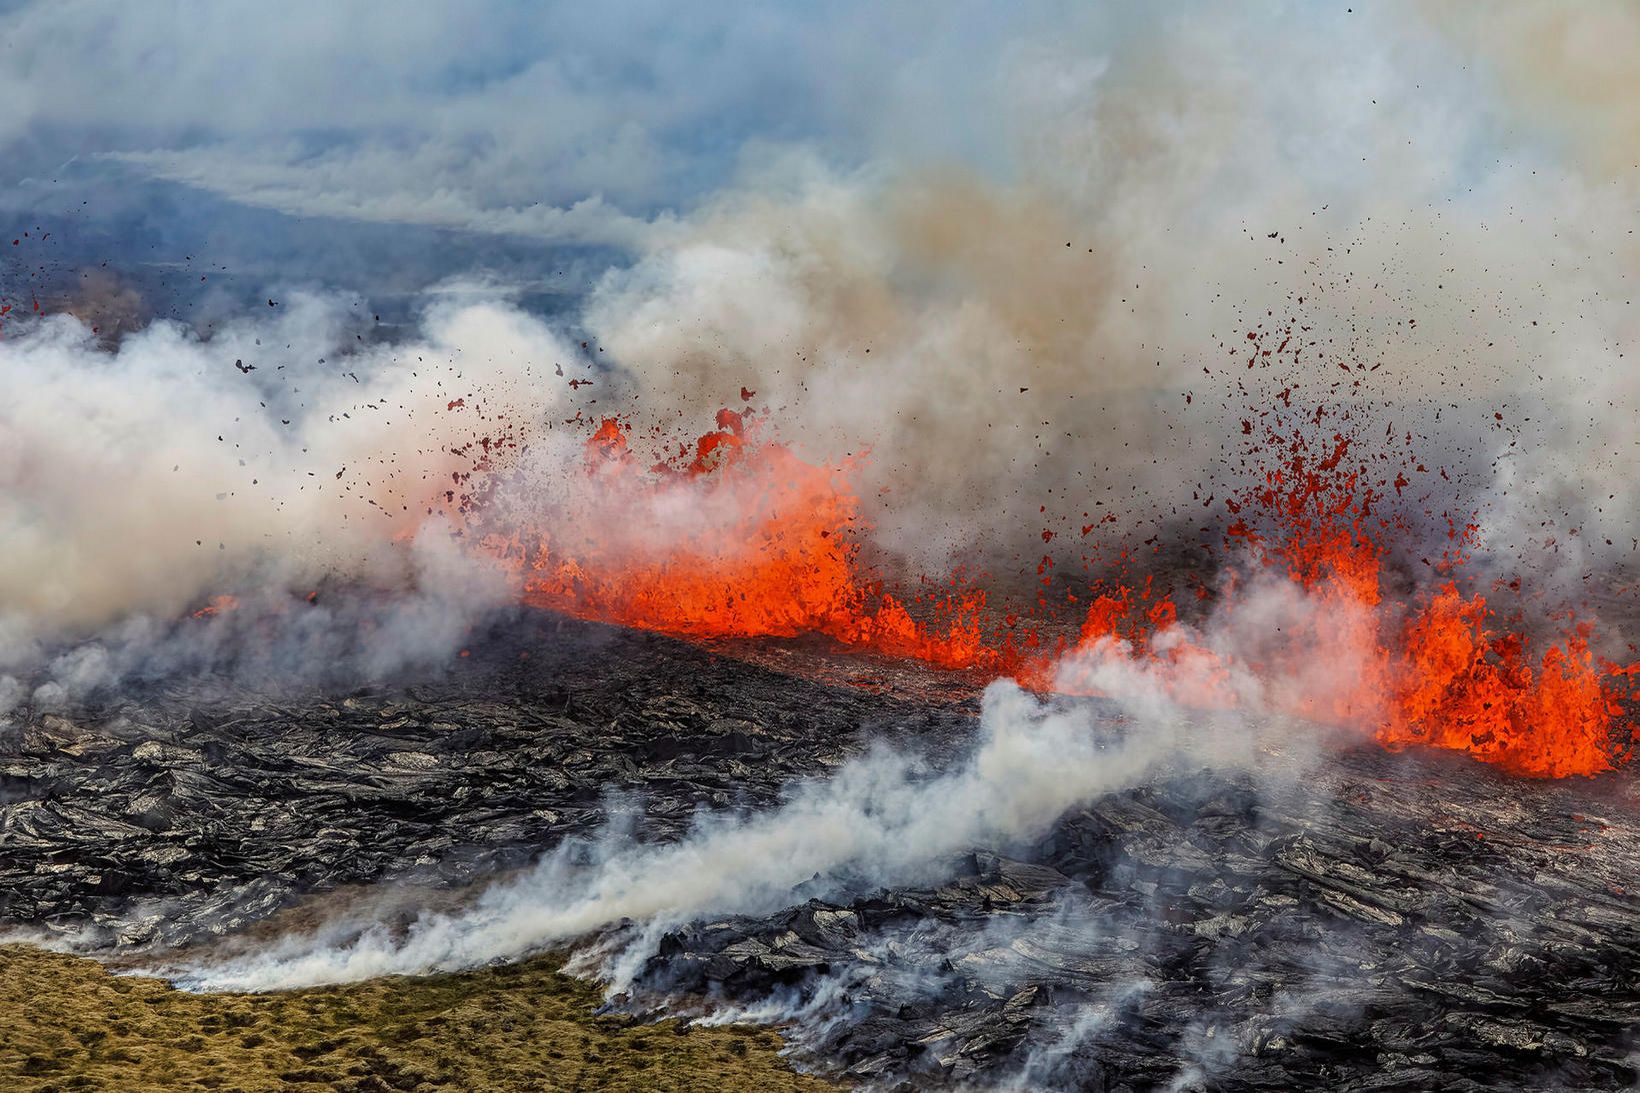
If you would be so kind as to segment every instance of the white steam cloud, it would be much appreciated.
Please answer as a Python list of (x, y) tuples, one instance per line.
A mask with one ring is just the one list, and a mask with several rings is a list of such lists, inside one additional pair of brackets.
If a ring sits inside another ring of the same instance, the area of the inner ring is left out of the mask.
[(1298, 734), (1267, 713), (1187, 714), (1141, 672), (1104, 679), (1124, 716), (1091, 705), (1044, 704), (1005, 680), (985, 691), (977, 742), (968, 758), (938, 773), (916, 757), (881, 748), (851, 762), (826, 781), (799, 784), (776, 809), (745, 816), (703, 814), (691, 835), (676, 843), (639, 846), (618, 832), (594, 847), (563, 846), (520, 879), (491, 886), (461, 913), (425, 913), (401, 933), (383, 925), (338, 921), (316, 935), (288, 937), (245, 956), (186, 971), (181, 980), (198, 990), (277, 989), (320, 983), (353, 981), (385, 974), (454, 970), (521, 956), (626, 922), (640, 924), (640, 937), (603, 956), (603, 971), (619, 988), (635, 976), (666, 929), (708, 914), (760, 913), (788, 905), (800, 885), (809, 896), (912, 883), (940, 877), (951, 854), (976, 846), (1012, 846), (1040, 835), (1070, 807), (1097, 796), (1143, 783), (1173, 765), (1259, 770), (1274, 778), (1293, 777), (1318, 746), (1313, 727)]
[[(1205, 480), (1237, 476), (1226, 447), (1245, 404), (1270, 395), (1234, 356), (1248, 327), (1299, 324), (1298, 405), (1340, 401), (1339, 363), (1378, 365), (1366, 393), (1395, 432), (1416, 431), (1440, 510), (1482, 508), (1491, 545), (1544, 562), (1576, 588), (1592, 563), (1638, 549), (1625, 479), (1634, 448), (1637, 243), (1629, 230), (1640, 173), (1616, 151), (1633, 145), (1632, 6), (1522, 2), (1481, 20), (1463, 6), (1092, 9), (1045, 4), (1000, 21), (980, 5), (934, 34), (908, 11), (834, 12), (826, 33), (891, 43), (840, 78), (824, 62), (836, 44), (799, 18), (727, 38), (761, 60), (748, 74), (703, 88), (676, 117), (646, 97), (632, 128), (616, 124), (612, 90), (550, 53), (564, 34), (619, 50), (597, 19), (537, 20), (499, 6), (467, 28), (471, 47), (511, 78), (482, 82), (459, 70), (410, 81), (455, 15), (430, 8), (381, 38), (376, 67), (357, 72), (339, 58), (363, 33), (345, 13), (310, 62), (322, 76), (295, 91), (344, 104), (335, 148), (304, 145), (302, 103), (255, 79), (228, 101), (206, 93), (242, 33), (279, 63), (296, 47), (255, 16), (176, 28), (177, 80), (159, 97), (117, 94), (160, 22), (127, 20), (89, 89), (57, 88), (33, 51), (13, 125), (120, 132), (114, 155), (206, 190), (294, 212), (527, 233), (582, 216), (615, 218), (567, 236), (619, 240), (635, 257), (603, 277), (570, 335), (499, 300), (436, 295), (420, 329), (392, 345), (362, 341), (358, 309), (314, 293), (208, 333), (157, 322), (106, 353), (68, 318), (6, 328), (0, 359), (0, 663), (44, 662), (55, 641), (142, 616), (172, 617), (214, 594), (309, 585), (328, 576), (414, 586), (418, 563), (403, 548), (464, 462), (452, 453), (505, 419), (534, 434), (521, 496), (560, 496), (575, 453), (540, 428), (573, 416), (568, 379), (596, 380), (599, 406), (688, 434), (747, 387), (802, 453), (818, 463), (868, 451), (856, 482), (877, 544), (924, 572), (979, 558), (1005, 577), (1045, 551), (1073, 555), (1106, 535), (1144, 540), (1169, 521), (1213, 521), (1193, 496)], [(667, 195), (655, 180), (668, 172), (707, 179), (680, 133), (716, 104), (753, 101), (775, 74), (825, 87), (794, 131), (772, 140), (746, 118), (737, 154), (714, 165), (730, 184)], [(20, 40), (75, 48), (75, 6), (32, 5), (12, 23)], [(529, 104), (556, 87), (578, 118), (520, 145)], [(525, 172), (558, 161), (547, 202), (529, 202)], [(685, 59), (665, 51), (661, 87), (692, 85)], [(420, 89), (400, 100), (361, 93), (384, 76)], [(796, 68), (768, 61), (796, 40), (812, 43)], [(447, 404), (480, 389), (488, 418)], [(1473, 472), (1457, 487), (1433, 480), (1444, 465)], [(218, 130), (198, 138), (208, 102)]]
[[(157, 322), (108, 350), (71, 317), (54, 317), (0, 339), (0, 589), (0, 693), (9, 707), (21, 699), (21, 685), (11, 675), (49, 667), (50, 684), (36, 699), (80, 695), (141, 665), (170, 656), (185, 665), (207, 646), (238, 636), (232, 612), (201, 620), (185, 634), (172, 633), (174, 620), (220, 596), (236, 596), (249, 616), (338, 580), (400, 597), (381, 609), (373, 647), (354, 656), (359, 672), (378, 672), (403, 659), (447, 655), (466, 623), (517, 596), (516, 576), (460, 542), (459, 494), (490, 439), (499, 453), (529, 446), (538, 467), (579, 452), (577, 438), (556, 438), (547, 423), (570, 415), (568, 378), (586, 378), (591, 370), (551, 330), (490, 293), (453, 290), (431, 302), (418, 337), (391, 345), (363, 342), (358, 312), (335, 301), (299, 293), (273, 302), (276, 318), (236, 323), (205, 335)], [(286, 629), (292, 658), (333, 659), (342, 617), (328, 598)]]

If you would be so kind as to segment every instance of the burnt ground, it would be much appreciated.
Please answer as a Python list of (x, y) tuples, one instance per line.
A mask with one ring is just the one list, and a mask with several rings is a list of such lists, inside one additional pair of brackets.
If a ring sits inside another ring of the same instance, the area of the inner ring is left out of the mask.
[[(1640, 1077), (1640, 904), (1630, 892), (1640, 868), (1640, 792), (1626, 773), (1590, 782), (1523, 782), (1453, 755), (1392, 755), (1370, 747), (1339, 751), (1301, 780), (1273, 785), (1238, 773), (1190, 771), (1085, 803), (1030, 845), (972, 848), (948, 860), (948, 881), (932, 888), (882, 890), (862, 881), (850, 898), (823, 904), (796, 890), (782, 913), (699, 922), (668, 935), (627, 1008), (725, 1006), (798, 1019), (786, 1030), (798, 1058), (816, 1071), (887, 1086), (1281, 1089), (1307, 1084), (1354, 1089), (1630, 1088)], [(848, 659), (799, 645), (761, 649), (757, 663), (655, 637), (525, 612), (501, 621), (441, 678), (338, 691), (247, 692), (222, 679), (150, 683), (76, 710), (19, 712), (0, 739), (0, 926), (93, 937), (109, 956), (205, 943), (359, 885), (456, 891), (526, 864), (567, 836), (591, 834), (619, 813), (644, 840), (680, 837), (699, 809), (757, 809), (795, 779), (821, 777), (873, 742), (887, 740), (949, 760), (971, 743), (977, 706), (972, 682)]]

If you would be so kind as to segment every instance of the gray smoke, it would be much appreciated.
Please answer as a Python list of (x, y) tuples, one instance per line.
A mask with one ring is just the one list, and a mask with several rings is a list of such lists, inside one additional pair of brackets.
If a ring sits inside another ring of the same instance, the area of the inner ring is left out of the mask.
[(562, 845), (522, 878), (492, 885), (459, 913), (425, 913), (403, 931), (366, 921), (337, 921), (313, 936), (292, 936), (239, 956), (179, 973), (184, 982), (198, 989), (277, 989), (316, 983), (353, 981), (383, 974), (453, 970), (521, 956), (631, 922), (636, 933), (598, 956), (598, 972), (618, 990), (631, 983), (667, 930), (705, 915), (767, 912), (790, 904), (798, 887), (815, 897), (942, 877), (951, 855), (974, 846), (1009, 847), (1038, 837), (1072, 806), (1097, 796), (1143, 783), (1169, 770), (1205, 767), (1254, 771), (1275, 782), (1297, 776), (1328, 744), (1313, 725), (1296, 729), (1261, 701), (1266, 693), (1286, 698), (1303, 686), (1326, 686), (1319, 678), (1234, 683), (1244, 692), (1244, 708), (1220, 714), (1191, 713), (1174, 698), (1185, 675), (1217, 670), (1188, 661), (1154, 668), (1128, 658), (1122, 648), (1103, 647), (1069, 662), (1066, 670), (1093, 673), (1120, 713), (1085, 703), (1042, 703), (1006, 680), (986, 690), (977, 738), (967, 759), (940, 772), (915, 755), (880, 748), (847, 764), (828, 780), (793, 786), (781, 807), (747, 815), (703, 813), (691, 834), (675, 844), (637, 845), (619, 829), (595, 843)]
[[(576, 459), (580, 438), (551, 434), (546, 425), (571, 414), (568, 380), (591, 372), (557, 335), (489, 290), (453, 288), (430, 302), (418, 336), (393, 344), (361, 340), (369, 321), (334, 299), (296, 293), (277, 300), (270, 319), (239, 321), (206, 334), (159, 322), (107, 349), (78, 320), (58, 315), (0, 340), (0, 577), (0, 695), (14, 705), (28, 687), (41, 704), (78, 696), (137, 671), (208, 667), (219, 648), (267, 646), (262, 675), (272, 678), (334, 663), (368, 616), (374, 632), (367, 649), (348, 648), (345, 660), (361, 675), (450, 655), (464, 627), (517, 595), (517, 575), (467, 543), (456, 483), (479, 462), (485, 438), (513, 438), (544, 467), (552, 450)], [(184, 617), (225, 595), (239, 607), (195, 620)], [(336, 588), (377, 590), (351, 600), (329, 594)], [(252, 632), (270, 622), (277, 636)]]
[(795, 787), (789, 800), (773, 812), (745, 817), (703, 816), (693, 835), (676, 844), (637, 847), (617, 836), (594, 848), (586, 865), (572, 849), (550, 855), (524, 879), (490, 888), (465, 913), (420, 917), (401, 938), (382, 928), (368, 928), (345, 944), (333, 947), (295, 937), (227, 964), (197, 969), (183, 981), (200, 989), (275, 989), (315, 983), (353, 981), (383, 974), (458, 969), (516, 957), (632, 919), (645, 924), (647, 940), (624, 951), (616, 961), (629, 977), (667, 927), (707, 913), (767, 910), (786, 903), (794, 886), (816, 879), (835, 883), (848, 873), (861, 873), (881, 884), (937, 874), (939, 857), (977, 841), (1018, 838), (1044, 828), (1077, 799), (1142, 780), (1170, 755), (1170, 744), (1157, 733), (1118, 742), (1099, 734), (1085, 711), (1045, 708), (1010, 684), (998, 683), (986, 695), (981, 739), (969, 761), (943, 775), (928, 771), (915, 757), (881, 751), (849, 764), (828, 781)]
[[(1634, 516), (1619, 487), (1633, 437), (1634, 380), (1623, 356), (1640, 332), (1632, 302), (1634, 166), (1613, 161), (1632, 125), (1631, 65), (1620, 63), (1637, 23), (1631, 6), (1527, 4), (1495, 19), (1464, 8), (1329, 11), (1300, 7), (1088, 12), (1002, 39), (966, 93), (964, 121), (987, 154), (968, 162), (928, 158), (924, 114), (884, 110), (879, 153), (865, 167), (840, 166), (808, 151), (775, 150), (750, 161), (738, 182), (647, 240), (636, 264), (605, 278), (586, 317), (657, 413), (724, 400), (746, 384), (811, 451), (870, 450), (862, 491), (882, 541), (927, 568), (1000, 543), (1027, 557), (1044, 525), (1068, 540), (1097, 500), (1135, 540), (1183, 512), (1198, 483), (1230, 477), (1224, 448), (1247, 404), (1266, 405), (1294, 381), (1305, 406), (1369, 401), (1381, 407), (1377, 430), (1413, 431), (1437, 507), (1484, 511), (1491, 549), (1547, 560), (1564, 573), (1629, 546)], [(1272, 375), (1241, 367), (1245, 333), (1292, 321), (1295, 360)], [(1340, 379), (1339, 367), (1373, 369), (1364, 389)], [(1457, 487), (1433, 478), (1437, 465), (1464, 472)]]
[[(844, 9), (747, 28), (715, 10), (706, 25), (736, 28), (696, 54), (659, 51), (658, 84), (628, 98), (634, 122), (617, 124), (615, 65), (579, 72), (558, 50), (569, 40), (617, 53), (664, 40), (665, 15), (648, 12), (632, 42), (597, 16), (531, 16), (497, 5), (475, 20), (435, 6), (372, 40), (369, 65), (342, 63), (364, 17), (338, 14), (298, 95), (342, 104), (333, 148), (304, 145), (304, 106), (254, 79), (227, 101), (205, 93), (243, 47), (282, 62), (298, 47), (259, 10), (182, 26), (118, 15), (117, 48), (91, 64), (70, 6), (27, 5), (10, 29), (96, 75), (87, 87), (58, 87), (44, 50), (32, 52), (1, 141), (20, 146), (27, 126), (71, 143), (101, 132), (104, 157), (238, 202), (302, 214), (618, 245), (631, 256), (606, 272), (573, 320), (533, 318), (500, 287), (436, 292), (412, 305), (420, 320), (384, 339), (355, 296), (276, 290), (277, 308), (196, 329), (159, 321), (110, 349), (66, 317), (7, 327), (1, 349), (0, 662), (46, 664), (70, 641), (133, 618), (172, 618), (214, 595), (312, 587), (327, 576), (401, 588), (426, 584), (404, 543), (447, 536), (439, 485), (467, 469), (453, 452), (506, 421), (534, 433), (520, 497), (561, 498), (578, 466), (565, 419), (619, 410), (668, 437), (696, 434), (745, 387), (781, 436), (821, 464), (852, 456), (873, 544), (918, 573), (981, 560), (1005, 581), (1050, 552), (1062, 565), (1158, 534), (1182, 542), (1224, 518), (1214, 500), (1260, 468), (1236, 464), (1240, 418), (1292, 385), (1296, 407), (1353, 405), (1425, 462), (1404, 508), (1439, 533), (1442, 513), (1481, 512), (1489, 554), (1580, 594), (1592, 569), (1639, 550), (1625, 480), (1634, 431), (1631, 216), (1638, 174), (1613, 151), (1632, 143), (1632, 7), (1520, 3), (1484, 19), (1450, 4), (1353, 10), (1033, 6), (1005, 20), (980, 4), (933, 31), (909, 9)], [(176, 57), (175, 80), (159, 97), (117, 93), (135, 80), (157, 34)], [(1289, 327), (1292, 344), (1269, 368), (1244, 368), (1245, 334)], [(442, 56), (457, 21), (473, 55), (514, 77), (477, 80)], [(728, 115), (733, 155), (691, 144), (692, 124), (716, 111)], [(761, 103), (790, 83), (801, 120), (772, 136)], [(523, 122), (550, 87), (567, 92), (538, 134)], [(830, 64), (861, 37), (879, 44), (839, 71)], [(447, 404), (467, 393), (483, 397), (489, 418)], [(716, 63), (737, 47), (757, 65)], [(662, 108), (687, 86), (681, 115)], [(598, 384), (576, 400), (569, 379)]]

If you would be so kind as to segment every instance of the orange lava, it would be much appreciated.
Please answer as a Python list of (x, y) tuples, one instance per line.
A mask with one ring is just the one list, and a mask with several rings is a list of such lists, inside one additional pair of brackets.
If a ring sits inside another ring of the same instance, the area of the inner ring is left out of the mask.
[[(1317, 454), (1301, 439), (1271, 437), (1274, 460), (1261, 485), (1230, 501), (1230, 537), (1258, 580), (1231, 580), (1219, 593), (1213, 617), (1228, 617), (1274, 585), (1287, 613), (1279, 633), (1260, 633), (1249, 650), (1220, 648), (1180, 621), (1173, 600), (1149, 587), (1108, 589), (1093, 599), (1076, 640), (1050, 653), (1019, 649), (987, 626), (983, 591), (952, 592), (913, 611), (863, 574), (853, 540), (860, 509), (841, 469), (811, 465), (780, 444), (758, 438), (744, 415), (724, 409), (715, 429), (671, 462), (643, 469), (630, 450), (625, 426), (606, 419), (586, 445), (587, 502), (574, 521), (546, 521), (555, 531), (506, 546), (525, 566), (527, 601), (570, 614), (696, 639), (824, 635), (846, 646), (950, 668), (1016, 676), (1029, 686), (1073, 692), (1096, 691), (1099, 666), (1136, 666), (1180, 703), (1217, 709), (1248, 702), (1248, 679), (1267, 708), (1321, 722), (1361, 727), (1390, 748), (1423, 745), (1461, 750), (1518, 774), (1550, 777), (1599, 774), (1621, 759), (1615, 742), (1626, 670), (1597, 661), (1590, 649), (1588, 628), (1575, 626), (1534, 657), (1523, 635), (1503, 633), (1485, 599), (1449, 581), (1408, 602), (1384, 602), (1382, 536), (1395, 528), (1373, 512), (1379, 497), (1345, 466), (1350, 441), (1336, 436)], [(1453, 567), (1475, 529), (1454, 529)]]
[(1551, 777), (1597, 773), (1613, 767), (1612, 735), (1622, 670), (1599, 665), (1589, 650), (1586, 629), (1575, 629), (1533, 661), (1521, 636), (1494, 634), (1485, 600), (1479, 595), (1466, 598), (1450, 582), (1441, 588), (1404, 627), (1387, 676), (1392, 696), (1387, 723), (1379, 730), (1379, 739), (1388, 745), (1426, 744), (1465, 751), (1518, 773)]
[(197, 619), (205, 618), (233, 611), (240, 605), (237, 598), (230, 595), (216, 595), (203, 607), (191, 613), (190, 617)]
[[(1278, 684), (1264, 697), (1277, 710), (1320, 722), (1367, 727), (1389, 748), (1424, 745), (1463, 751), (1515, 773), (1540, 777), (1591, 775), (1612, 769), (1620, 756), (1615, 736), (1627, 679), (1640, 669), (1598, 662), (1589, 648), (1590, 627), (1576, 624), (1534, 659), (1525, 636), (1502, 632), (1483, 595), (1464, 595), (1451, 580), (1409, 604), (1385, 604), (1380, 587), (1384, 552), (1373, 532), (1373, 495), (1354, 473), (1339, 472), (1349, 441), (1338, 436), (1329, 455), (1314, 461), (1304, 440), (1287, 438), (1280, 466), (1266, 472), (1264, 485), (1230, 504), (1233, 512), (1252, 511), (1277, 531), (1273, 539), (1239, 519), (1228, 532), (1246, 543), (1257, 560), (1303, 591), (1304, 610), (1284, 616), (1281, 638), (1265, 645), (1254, 663), (1196, 645), (1189, 635), (1174, 637), (1176, 610), (1166, 597), (1152, 603), (1135, 628), (1136, 605), (1127, 590), (1095, 601), (1076, 646), (1050, 677), (1060, 688), (1078, 689), (1078, 664), (1111, 656), (1115, 641), (1122, 656), (1143, 660), (1177, 701), (1208, 708), (1232, 705), (1236, 697), (1227, 682), (1235, 671)], [(1230, 587), (1219, 612), (1234, 612), (1239, 591)], [(1476, 528), (1453, 529), (1453, 540), (1466, 545)], [(1462, 551), (1453, 551), (1448, 564), (1462, 565)]]
[(719, 429), (702, 436), (678, 464), (641, 469), (633, 458), (621, 422), (607, 418), (587, 443), (586, 469), (597, 495), (577, 516), (578, 531), (543, 534), (524, 551), (527, 602), (572, 614), (697, 639), (824, 635), (846, 645), (950, 668), (967, 668), (994, 657), (980, 635), (983, 594), (953, 595), (935, 606), (944, 623), (934, 628), (915, 621), (904, 604), (861, 577), (849, 531), (858, 518), (858, 501), (843, 483), (840, 471), (807, 463), (776, 442), (749, 442), (743, 416), (727, 409), (718, 415)]

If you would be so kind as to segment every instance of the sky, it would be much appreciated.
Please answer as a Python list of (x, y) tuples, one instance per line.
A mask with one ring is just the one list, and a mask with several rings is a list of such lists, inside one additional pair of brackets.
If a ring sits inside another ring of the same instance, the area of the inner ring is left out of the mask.
[[(144, 609), (175, 611), (227, 577), (187, 566), (205, 541), (248, 568), (270, 536), (312, 554), (352, 510), (309, 505), (319, 454), (421, 468), (427, 416), (324, 441), (355, 404), (445, 405), (422, 355), (487, 382), (494, 410), (539, 423), (571, 417), (558, 368), (586, 368), (603, 384), (578, 396), (693, 437), (750, 390), (803, 456), (821, 462), (864, 455), (854, 479), (878, 545), (916, 572), (942, 573), (983, 545), (1028, 574), (1050, 530), (1065, 544), (1099, 506), (1140, 542), (1214, 492), (1241, 409), (1204, 377), (1254, 325), (1296, 322), (1322, 371), (1368, 364), (1389, 424), (1416, 425), (1429, 466), (1469, 467), (1459, 504), (1489, 512), (1488, 530), (1512, 557), (1563, 558), (1561, 580), (1579, 582), (1591, 548), (1636, 544), (1625, 486), (1635, 450), (1636, 210), (1640, 203), (1640, 9), (1622, 0), (1526, 0), (1482, 7), (1448, 2), (892, 3), (291, 3), (16, 0), (0, 5), (0, 244), (0, 302), (20, 308), (0, 325), (0, 530), (16, 591), (99, 606), (98, 622), (134, 609), (128, 591), (190, 576)], [(64, 481), (96, 476), (100, 503), (65, 503)], [(137, 575), (118, 541), (154, 543)], [(84, 323), (28, 324), (33, 304)]]
[[(842, 164), (870, 157), (880, 107), (906, 98), (922, 67), (942, 86), (991, 33), (1037, 17), (999, 7), (953, 8), (944, 31), (911, 6), (822, 3), (800, 5), (444, 3), (162, 3), (134, 6), (97, 0), (44, 0), (6, 5), (0, 39), (0, 178), (11, 217), (64, 224), (59, 246), (122, 263), (194, 259), (263, 278), (316, 278), (358, 289), (403, 290), (464, 267), (492, 267), (516, 279), (550, 281), (590, 253), (603, 264), (638, 245), (650, 227), (724, 184), (758, 146), (809, 144)], [(983, 155), (959, 123), (923, 138), (954, 153)]]
[[(584, 285), (754, 167), (797, 149), (837, 171), (956, 164), (1000, 177), (1024, 171), (1047, 118), (1097, 96), (1100, 82), (1127, 63), (1155, 64), (1157, 42), (1200, 49), (1250, 82), (1236, 93), (1280, 98), (1291, 85), (1270, 75), (1305, 71), (1313, 98), (1293, 103), (1280, 167), (1340, 184), (1357, 145), (1382, 158), (1394, 145), (1373, 121), (1374, 92), (1389, 116), (1408, 69), (1435, 82), (1426, 118), (1395, 111), (1396, 123), (1451, 129), (1446, 111), (1466, 107), (1456, 176), (1428, 180), (1434, 188), (1472, 181), (1508, 126), (1529, 143), (1538, 136), (1486, 94), (1491, 77), (1453, 53), (1435, 19), (1403, 5), (1248, 4), (1229, 20), (1206, 4), (914, 3), (695, 4), (462, 2), (119, 3), (106, 0), (21, 0), (0, 13), (0, 202), (14, 221), (58, 225), (62, 261), (217, 263), (223, 274), (267, 280), (318, 280), (360, 291), (405, 292), (459, 269), (488, 268), (546, 291)], [(1149, 99), (1159, 113), (1179, 112), (1179, 86), (1158, 82)]]

